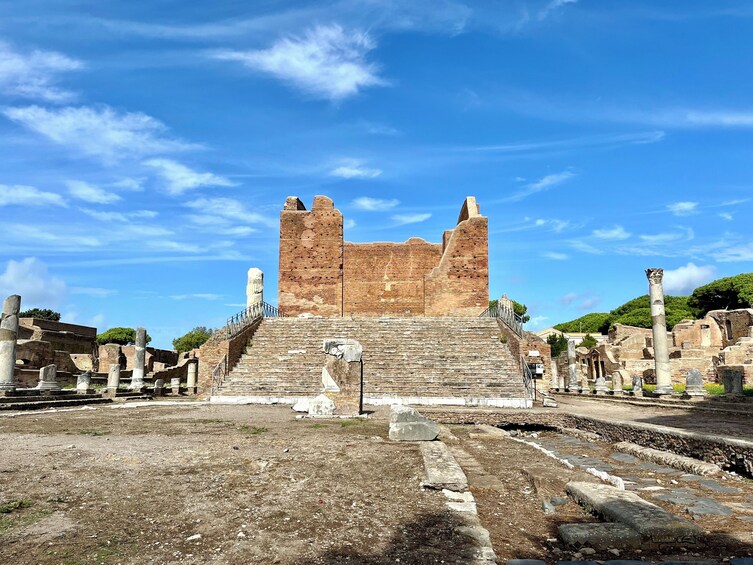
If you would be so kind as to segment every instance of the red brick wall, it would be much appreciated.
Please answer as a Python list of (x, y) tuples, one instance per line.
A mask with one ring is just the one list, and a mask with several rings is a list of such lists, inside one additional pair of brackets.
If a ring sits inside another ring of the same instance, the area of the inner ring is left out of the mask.
[(278, 295), (278, 304), (286, 315), (295, 315), (306, 312), (326, 316), (342, 316), (343, 215), (335, 208), (331, 199), (323, 196), (316, 196), (311, 211), (306, 211), (298, 199), (289, 199), (280, 217), (280, 249)]
[(472, 197), (465, 200), (456, 229), (444, 231), (442, 244), (432, 244), (418, 238), (413, 238), (404, 243), (381, 243), (359, 244), (343, 243), (343, 217), (328, 197), (316, 196), (311, 211), (307, 211), (297, 197), (288, 198), (280, 217), (280, 249), (278, 303), (284, 314), (293, 316), (303, 313), (325, 316), (340, 316), (345, 314), (376, 315), (478, 316), (488, 305), (488, 224)]
[(372, 243), (364, 244), (344, 243), (344, 314), (412, 316), (424, 314), (424, 278), (439, 263), (441, 256), (441, 245), (429, 243), (419, 238), (412, 238), (404, 243)]
[(482, 216), (474, 216), (460, 222), (446, 241), (445, 250), (439, 265), (426, 277), (425, 314), (431, 316), (477, 316), (488, 307), (489, 296), (488, 289), (488, 219)]

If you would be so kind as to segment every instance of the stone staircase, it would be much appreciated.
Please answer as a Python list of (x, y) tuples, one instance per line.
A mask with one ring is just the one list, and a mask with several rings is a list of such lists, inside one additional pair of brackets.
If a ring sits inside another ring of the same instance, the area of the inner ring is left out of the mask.
[(390, 404), (398, 402), (416, 404), (482, 405), (518, 408), (531, 407), (531, 402), (526, 393), (520, 368), (506, 344), (500, 342), (497, 321), (491, 318), (416, 317), (404, 318), (267, 318), (260, 326), (239, 362), (225, 379), (214, 400), (294, 403), (298, 398), (316, 396), (322, 390), (321, 375), (325, 360), (321, 345), (324, 339), (341, 337), (357, 339), (363, 345), (364, 377), (364, 403), (369, 404)]

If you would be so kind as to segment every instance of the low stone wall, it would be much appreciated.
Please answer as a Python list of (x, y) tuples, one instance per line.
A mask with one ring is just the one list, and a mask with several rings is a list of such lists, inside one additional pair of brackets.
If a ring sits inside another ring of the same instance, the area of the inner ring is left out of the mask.
[(717, 464), (725, 469), (732, 470), (749, 477), (753, 476), (753, 442), (739, 439), (694, 432), (652, 424), (636, 423), (615, 423), (603, 419), (565, 414), (538, 412), (499, 412), (434, 410), (426, 409), (421, 411), (428, 417), (436, 421), (448, 424), (486, 424), (496, 426), (545, 426), (559, 429), (566, 428), (574, 428), (599, 434), (604, 440), (613, 443), (627, 441), (640, 445), (659, 449)]
[(197, 395), (210, 394), (212, 382), (212, 371), (224, 356), (227, 356), (227, 373), (229, 373), (240, 359), (249, 341), (263, 320), (259, 319), (245, 328), (235, 336), (229, 339), (225, 339), (223, 330), (216, 331), (205, 344), (200, 347), (198, 356), (199, 360), (197, 388)]

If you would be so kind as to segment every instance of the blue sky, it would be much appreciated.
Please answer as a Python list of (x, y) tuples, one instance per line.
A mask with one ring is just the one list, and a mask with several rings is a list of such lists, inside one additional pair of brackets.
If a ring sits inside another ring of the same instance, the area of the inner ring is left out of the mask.
[(453, 226), (465, 195), (475, 195), (489, 220), (491, 296), (506, 294), (529, 305), (534, 330), (596, 310), (608, 310), (646, 291), (645, 267), (664, 267), (667, 292), (681, 295), (712, 279), (753, 270), (753, 73), (753, 5), (743, 1), (569, 0), (425, 1), (245, 2), (0, 0), (0, 292), (22, 294), (25, 307), (53, 307), (68, 321), (106, 327), (145, 325), (159, 347), (197, 325), (219, 326), (245, 303), (245, 272), (253, 265), (266, 272), (266, 300), (276, 302), (279, 211), (287, 195), (298, 195), (309, 207), (314, 194), (328, 194), (346, 217), (347, 241), (402, 241), (413, 235), (439, 242), (442, 231)]

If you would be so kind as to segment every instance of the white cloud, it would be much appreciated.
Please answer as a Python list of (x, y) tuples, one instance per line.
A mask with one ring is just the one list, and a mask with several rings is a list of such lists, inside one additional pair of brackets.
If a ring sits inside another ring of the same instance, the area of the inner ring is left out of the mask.
[(571, 171), (567, 170), (562, 172), (547, 175), (536, 181), (527, 185), (520, 191), (503, 199), (503, 201), (514, 202), (519, 201), (529, 196), (549, 189), (565, 182), (574, 177), (576, 175)]
[(433, 215), (430, 213), (417, 213), (413, 214), (397, 214), (390, 217), (398, 225), (403, 225), (423, 222), (431, 217)]
[(381, 175), (383, 171), (377, 168), (370, 168), (362, 166), (360, 161), (356, 160), (348, 160), (342, 165), (330, 171), (329, 175), (332, 176), (348, 179), (357, 178), (375, 178)]
[(566, 294), (560, 298), (560, 304), (567, 306), (571, 304), (577, 299), (578, 295), (573, 292), (571, 292)]
[(663, 279), (664, 291), (668, 294), (686, 295), (691, 293), (694, 289), (713, 280), (716, 273), (715, 267), (711, 265), (703, 266), (698, 266), (691, 262), (686, 265), (672, 270), (665, 270)]
[(697, 212), (698, 203), (689, 201), (682, 201), (668, 204), (667, 208), (673, 215), (678, 216), (685, 216), (693, 214)]
[(143, 185), (144, 179), (142, 178), (137, 179), (131, 178), (125, 178), (121, 180), (113, 183), (111, 186), (118, 189), (136, 192), (142, 191), (144, 190)]
[(542, 255), (543, 257), (554, 260), (561, 261), (567, 260), (569, 257), (567, 254), (558, 252), (544, 252)]
[(44, 136), (53, 142), (75, 150), (85, 155), (100, 158), (108, 162), (115, 161), (127, 156), (178, 151), (196, 147), (185, 143), (165, 137), (166, 127), (159, 121), (143, 113), (119, 113), (108, 107), (66, 107), (54, 109), (48, 109), (36, 106), (6, 108), (1, 111), (5, 116)]
[(753, 261), (753, 243), (746, 243), (748, 244), (743, 244), (725, 247), (717, 251), (715, 255), (716, 261), (722, 262)]
[(0, 41), (0, 92), (19, 97), (43, 100), (47, 102), (64, 102), (73, 98), (73, 94), (54, 85), (59, 74), (66, 72), (78, 70), (83, 67), (82, 63), (57, 52), (35, 50), (27, 54), (23, 54), (13, 50), (8, 44)]
[(352, 229), (356, 227), (356, 221), (352, 219), (348, 218), (344, 220), (343, 225), (344, 229)]
[(589, 310), (594, 308), (601, 300), (601, 298), (596, 296), (590, 296), (581, 301), (577, 308), (580, 310)]
[(393, 209), (399, 204), (399, 200), (395, 199), (380, 199), (368, 197), (358, 197), (352, 203), (353, 207), (361, 210), (370, 211), (385, 211)]
[(571, 4), (575, 4), (579, 0), (552, 0), (538, 13), (538, 19), (543, 20), (550, 16), (553, 12), (561, 8), (566, 5)]
[(213, 301), (222, 298), (222, 295), (215, 294), (209, 293), (196, 293), (192, 294), (171, 295), (170, 297), (175, 300), (180, 300), (197, 299), (208, 300)]
[(260, 224), (270, 227), (278, 227), (278, 220), (248, 210), (244, 204), (237, 200), (229, 198), (200, 198), (183, 204), (189, 208), (195, 210), (200, 213), (188, 217), (198, 225), (210, 226), (215, 225), (225, 225), (229, 222), (240, 222), (244, 224)]
[(337, 101), (356, 94), (365, 87), (385, 84), (384, 80), (377, 76), (377, 66), (366, 61), (366, 54), (375, 47), (374, 41), (365, 32), (346, 32), (340, 25), (316, 26), (301, 37), (289, 37), (281, 39), (268, 49), (249, 51), (224, 50), (212, 54), (215, 59), (240, 62), (251, 69), (267, 73), (317, 97)]
[(598, 255), (603, 254), (604, 251), (582, 240), (572, 240), (568, 242), (571, 247), (575, 250), (591, 254)]
[(641, 240), (650, 245), (665, 244), (677, 241), (683, 239), (683, 234), (678, 232), (667, 232), (663, 233), (648, 235), (641, 235), (639, 236)]
[(732, 221), (734, 218), (732, 214), (725, 212), (721, 213), (719, 213), (718, 216), (727, 221)]
[(90, 203), (103, 204), (110, 204), (121, 200), (120, 196), (116, 194), (108, 192), (100, 188), (82, 181), (74, 180), (66, 182), (70, 194), (76, 198)]
[(93, 218), (103, 222), (111, 222), (113, 221), (128, 222), (134, 219), (151, 219), (158, 216), (158, 212), (147, 210), (141, 210), (130, 212), (121, 212), (103, 211), (81, 208), (80, 211)]
[(173, 160), (161, 158), (146, 160), (144, 164), (150, 167), (155, 168), (158, 174), (165, 180), (167, 192), (172, 195), (180, 195), (187, 191), (206, 186), (236, 186), (233, 182), (224, 177), (210, 173), (202, 173), (195, 171), (184, 165)]
[(715, 111), (711, 112), (703, 111), (688, 111), (685, 117), (686, 122), (690, 125), (699, 126), (739, 127), (753, 127), (753, 112), (747, 111)]
[(22, 310), (34, 307), (56, 307), (64, 302), (68, 290), (65, 282), (61, 279), (50, 275), (46, 265), (34, 257), (29, 257), (19, 261), (9, 260), (4, 271), (0, 276), (0, 295), (5, 296), (18, 293), (22, 298)]
[(610, 240), (624, 240), (629, 238), (631, 234), (625, 230), (622, 226), (616, 224), (613, 228), (607, 229), (602, 229), (594, 230), (592, 233), (593, 236), (599, 239)]
[(90, 296), (90, 297), (105, 298), (117, 294), (118, 290), (95, 287), (70, 287), (70, 293), (72, 294)]
[(28, 206), (67, 206), (66, 202), (59, 194), (48, 192), (44, 192), (30, 186), (16, 185), (11, 186), (0, 184), (0, 206), (9, 206), (13, 205)]

